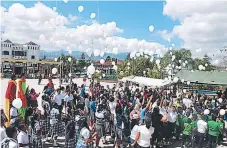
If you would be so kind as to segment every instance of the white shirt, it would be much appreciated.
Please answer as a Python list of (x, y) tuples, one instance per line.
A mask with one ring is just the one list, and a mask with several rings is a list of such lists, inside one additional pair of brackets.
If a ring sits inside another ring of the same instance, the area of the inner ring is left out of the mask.
[(59, 110), (58, 110), (54, 108), (52, 108), (52, 110), (50, 112), (50, 124), (52, 124), (52, 125), (56, 123), (57, 123), (57, 121), (56, 116), (59, 114)]
[(71, 93), (70, 95), (66, 95), (64, 98), (64, 100), (66, 103), (73, 100), (73, 95)]
[(177, 116), (177, 112), (174, 112), (170, 109), (168, 109), (168, 113), (167, 117), (169, 122), (174, 123), (176, 122)]
[(139, 142), (137, 142), (139, 146), (144, 147), (149, 147), (150, 145), (150, 140), (152, 136), (153, 132), (154, 134), (154, 129), (155, 128), (151, 127), (148, 129), (147, 130), (146, 125), (143, 125), (139, 126), (139, 128), (140, 136), (138, 141)]
[(57, 94), (58, 95), (55, 95), (53, 100), (55, 100), (53, 101), (59, 105), (63, 104), (62, 103), (62, 95), (61, 94)]
[[(16, 108), (15, 107), (11, 107), (10, 112), (10, 116), (16, 117), (17, 115), (18, 117), (18, 113)], [(17, 120), (14, 118), (10, 120), (10, 124), (12, 124)]]
[(188, 108), (192, 105), (192, 100), (188, 99), (189, 98), (184, 98), (183, 100), (183, 104)]
[[(29, 144), (29, 141), (28, 134), (23, 131), (20, 131), (17, 137), (17, 139), (18, 143), (25, 144)], [(25, 146), (23, 147), (19, 147), (22, 148), (29, 148), (29, 146)]]
[(199, 133), (205, 133), (207, 129), (207, 123), (206, 122), (202, 120), (198, 120), (197, 125), (197, 129)]
[(90, 138), (90, 131), (86, 128), (82, 128), (80, 133), (83, 138), (85, 139)]
[(3, 139), (7, 138), (6, 132), (4, 127), (0, 127), (0, 143)]
[(139, 126), (137, 125), (135, 125), (132, 130), (131, 133), (130, 138), (134, 140), (135, 140), (136, 136), (139, 131)]
[(109, 102), (109, 106), (111, 114), (114, 114), (115, 113), (116, 103), (114, 102)]

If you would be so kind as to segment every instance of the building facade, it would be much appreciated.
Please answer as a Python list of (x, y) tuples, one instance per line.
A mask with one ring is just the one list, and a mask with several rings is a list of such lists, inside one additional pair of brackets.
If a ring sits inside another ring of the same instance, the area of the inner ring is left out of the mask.
[[(26, 62), (26, 61), (39, 61), (40, 57), (40, 45), (38, 45), (31, 41), (27, 43), (23, 44), (14, 43), (7, 39), (8, 40), (2, 41), (1, 42), (1, 73), (7, 74), (8, 73), (13, 73), (17, 74), (26, 73), (36, 73), (38, 70), (39, 72), (39, 66), (37, 65), (39, 64)], [(17, 61), (22, 61), (23, 59), (25, 62), (19, 62)]]

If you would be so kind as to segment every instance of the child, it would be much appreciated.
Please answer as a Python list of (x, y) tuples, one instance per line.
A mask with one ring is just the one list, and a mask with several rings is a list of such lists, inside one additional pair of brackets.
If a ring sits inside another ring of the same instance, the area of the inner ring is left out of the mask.
[(31, 100), (31, 107), (36, 108), (38, 107), (38, 104), (37, 99), (40, 94), (40, 92), (38, 95), (32, 87), (30, 94)]
[(182, 139), (182, 146), (180, 147), (186, 147), (184, 146), (188, 147), (189, 143), (190, 139), (191, 141), (191, 136), (192, 128), (191, 119), (189, 118), (186, 120), (185, 118), (184, 123), (184, 127)]

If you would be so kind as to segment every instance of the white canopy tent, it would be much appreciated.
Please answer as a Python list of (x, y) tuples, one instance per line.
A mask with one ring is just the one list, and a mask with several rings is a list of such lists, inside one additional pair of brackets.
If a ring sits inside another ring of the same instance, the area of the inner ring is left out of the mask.
[(158, 87), (160, 87), (170, 84), (170, 82), (162, 79), (158, 79), (143, 77), (136, 76), (132, 78), (132, 77), (131, 75), (129, 79), (129, 77), (125, 77), (122, 79), (120, 80), (124, 82), (128, 81), (132, 82), (137, 83), (140, 85), (148, 86), (153, 88)]

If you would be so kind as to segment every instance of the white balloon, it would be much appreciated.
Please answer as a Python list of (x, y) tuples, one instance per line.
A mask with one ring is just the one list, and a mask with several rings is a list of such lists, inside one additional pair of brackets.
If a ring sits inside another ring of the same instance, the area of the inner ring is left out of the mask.
[(191, 72), (194, 72), (194, 70), (191, 70)]
[(95, 13), (91, 13), (90, 18), (92, 19), (96, 17), (96, 14)]
[[(69, 49), (68, 52), (71, 56), (72, 55), (72, 51), (73, 50)], [(68, 48), (68, 47), (67, 46), (67, 48)]]
[(168, 64), (169, 67), (171, 67), (171, 64)]
[(170, 52), (173, 48), (171, 47), (169, 47)]
[(203, 65), (202, 70), (205, 70), (205, 67)]
[(88, 78), (91, 79), (91, 75), (88, 75)]
[(187, 85), (190, 85), (190, 81), (187, 81)]
[(105, 77), (105, 74), (104, 74), (101, 76)]
[(102, 65), (106, 62), (105, 61), (104, 59), (101, 59), (100, 62)]
[(182, 79), (181, 82), (184, 83), (184, 79)]
[(176, 66), (173, 64), (172, 67), (173, 68)]
[(136, 53), (135, 52), (131, 52), (130, 55), (131, 60), (133, 58), (134, 58)]
[(198, 68), (199, 70), (203, 70), (203, 65), (199, 65)]
[(188, 64), (188, 61), (186, 59), (185, 63)]
[(58, 9), (55, 7), (53, 7), (53, 10), (56, 11)]
[(92, 65), (91, 65), (87, 68), (87, 72), (91, 75), (95, 73), (95, 67)]
[(219, 98), (218, 101), (220, 103), (222, 103), (223, 99), (221, 98)]
[(69, 1), (67, 0), (63, 0), (63, 2), (67, 3)]
[(130, 63), (128, 61), (127, 65), (130, 66)]
[(225, 115), (225, 110), (223, 109), (220, 110), (220, 115), (223, 115), (221, 116)]
[(57, 68), (53, 68), (52, 70), (52, 74), (56, 74), (57, 72)]
[(210, 110), (209, 109), (205, 109), (204, 111), (204, 115), (206, 115), (210, 114)]
[(71, 62), (72, 60), (71, 56), (70, 58), (69, 56), (68, 61)]
[(115, 63), (116, 62), (112, 61), (112, 65), (115, 65)]
[(183, 67), (180, 66), (177, 68), (181, 69)]
[(67, 75), (70, 77), (73, 75), (70, 73)]
[(207, 67), (208, 65), (206, 62), (205, 66)]
[(170, 52), (170, 56), (171, 55), (174, 53)]
[(183, 61), (179, 60), (179, 64), (180, 63)]
[(117, 70), (117, 65), (114, 65), (113, 68), (116, 72)]
[(185, 63), (182, 64), (184, 68), (186, 65)]
[(39, 40), (44, 41), (46, 39), (44, 35), (40, 35), (39, 38)]
[(22, 100), (19, 98), (17, 98), (13, 100), (12, 104), (15, 108), (20, 109), (22, 106)]
[(96, 49), (94, 51), (94, 56), (99, 56), (100, 54), (100, 50)]
[(87, 67), (84, 67), (84, 69), (87, 69)]
[(143, 71), (143, 74), (146, 74), (146, 71)]
[(152, 32), (154, 31), (154, 26), (150, 25), (149, 27), (149, 31)]
[(113, 48), (113, 53), (116, 54), (118, 54), (118, 48), (116, 47)]
[(188, 91), (185, 89), (183, 89), (183, 93), (186, 93)]
[(54, 60), (56, 63), (58, 59), (56, 58), (54, 58)]
[(156, 59), (156, 64), (160, 65), (158, 64), (160, 64), (160, 59)]
[(175, 77), (173, 80), (174, 83), (177, 83), (179, 79), (178, 77)]
[(79, 6), (78, 9), (79, 12), (81, 12), (85, 9), (84, 8), (83, 6)]
[(136, 54), (136, 57), (140, 57), (140, 53), (138, 51)]
[(102, 51), (100, 54), (101, 57), (103, 57), (105, 53)]

